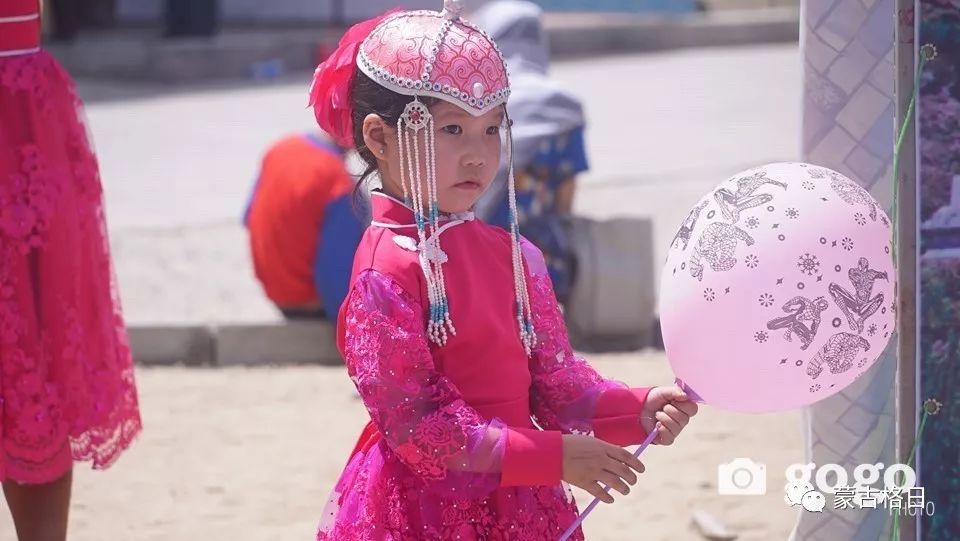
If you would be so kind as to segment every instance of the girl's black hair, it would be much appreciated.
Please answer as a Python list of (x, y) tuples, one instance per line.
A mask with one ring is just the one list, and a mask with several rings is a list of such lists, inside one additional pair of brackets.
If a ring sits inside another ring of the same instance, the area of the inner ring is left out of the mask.
[[(361, 175), (354, 189), (354, 197), (355, 201), (364, 184), (377, 170), (377, 160), (372, 151), (366, 146), (363, 136), (363, 122), (368, 115), (375, 114), (381, 117), (389, 126), (395, 126), (405, 107), (413, 98), (390, 90), (380, 85), (357, 68), (351, 83), (350, 94), (353, 130), (352, 136), (356, 151), (365, 164), (365, 169)], [(429, 107), (435, 102), (435, 98), (421, 97), (420, 101)]]

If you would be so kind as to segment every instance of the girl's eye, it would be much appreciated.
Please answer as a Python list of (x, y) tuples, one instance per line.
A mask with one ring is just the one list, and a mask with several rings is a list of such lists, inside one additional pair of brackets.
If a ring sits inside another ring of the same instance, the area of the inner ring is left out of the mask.
[(462, 128), (458, 125), (449, 125), (442, 127), (442, 131), (452, 135), (458, 135), (462, 133)]
[(498, 126), (492, 126), (488, 128), (486, 132), (489, 135), (498, 135), (500, 131), (500, 127)]

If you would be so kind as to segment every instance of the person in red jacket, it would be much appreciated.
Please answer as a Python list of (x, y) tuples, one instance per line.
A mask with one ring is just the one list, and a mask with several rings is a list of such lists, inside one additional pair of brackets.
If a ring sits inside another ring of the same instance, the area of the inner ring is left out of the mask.
[(255, 273), (267, 296), (287, 318), (325, 318), (326, 314), (316, 283), (316, 257), (327, 207), (332, 201), (350, 194), (353, 184), (344, 164), (342, 149), (321, 133), (294, 134), (283, 138), (270, 147), (263, 158), (258, 180), (245, 216)]

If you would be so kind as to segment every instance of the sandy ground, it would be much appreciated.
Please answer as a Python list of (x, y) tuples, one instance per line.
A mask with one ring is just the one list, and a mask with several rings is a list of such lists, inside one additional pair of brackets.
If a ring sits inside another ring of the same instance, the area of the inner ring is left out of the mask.
[[(324, 502), (367, 416), (342, 368), (291, 367), (211, 370), (176, 368), (139, 369), (139, 377), (145, 431), (127, 454), (107, 473), (77, 469), (70, 537), (72, 541), (145, 541), (192, 540), (222, 541), (311, 539)], [(611, 505), (601, 505), (584, 524), (589, 541), (642, 539), (646, 541), (701, 539), (690, 527), (692, 509), (706, 510), (737, 531), (742, 541), (786, 540), (796, 515), (782, 502), (783, 468), (801, 458), (800, 414), (741, 415), (705, 408), (674, 446), (650, 448), (643, 459), (648, 468), (632, 494)], [(637, 385), (669, 382), (672, 378), (665, 358), (660, 352), (594, 356), (594, 363), (605, 375)], [(721, 496), (717, 494), (717, 465), (742, 456), (767, 464), (769, 493), (763, 496)], [(14, 539), (12, 524), (6, 514), (0, 515), (0, 540)], [(578, 492), (581, 509), (590, 498)]]

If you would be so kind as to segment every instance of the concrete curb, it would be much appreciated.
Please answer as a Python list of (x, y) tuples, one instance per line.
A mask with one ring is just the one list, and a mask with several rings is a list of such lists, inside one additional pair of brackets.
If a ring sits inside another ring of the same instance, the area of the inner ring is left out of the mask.
[(318, 322), (295, 321), (261, 324), (195, 325), (171, 326), (132, 325), (128, 328), (129, 340), (136, 364), (146, 366), (169, 366), (180, 365), (201, 367), (290, 365), (295, 364), (313, 364), (336, 366), (343, 364), (335, 342), (335, 326), (328, 322)]
[(179, 364), (191, 366), (210, 365), (215, 357), (216, 346), (214, 337), (207, 327), (199, 326), (159, 326), (147, 327), (129, 326), (128, 331), (129, 341), (136, 362), (140, 364), (168, 366)]
[(342, 364), (342, 359), (336, 347), (335, 324), (327, 322), (312, 322), (293, 321), (270, 325), (226, 325), (216, 328), (217, 342), (216, 366), (238, 365), (291, 364), (307, 364), (338, 365)]
[[(250, 29), (229, 29), (212, 38), (162, 39), (152, 29), (126, 30), (83, 39), (70, 46), (52, 45), (48, 48), (76, 77), (114, 78), (174, 83), (220, 80), (271, 80), (286, 74), (311, 71), (318, 61), (318, 53), (336, 46), (342, 31), (335, 29), (269, 27)], [(738, 11), (720, 11), (669, 17), (614, 14), (552, 13), (546, 15), (545, 26), (554, 59), (573, 58), (591, 55), (640, 52), (694, 47), (739, 45), (796, 41), (799, 34), (799, 12), (790, 8), (769, 8)]]
[[(305, 322), (294, 321), (269, 324), (201, 325), (165, 326), (131, 325), (127, 330), (135, 363), (140, 366), (161, 367), (177, 366), (204, 367), (244, 366), (249, 367), (301, 365), (343, 366), (343, 360), (336, 346), (335, 326), (328, 322)], [(647, 348), (663, 349), (659, 334), (659, 323), (655, 321), (652, 329), (630, 337), (618, 336), (591, 337), (588, 341), (571, 331), (572, 344), (579, 351), (594, 353), (632, 351)]]

